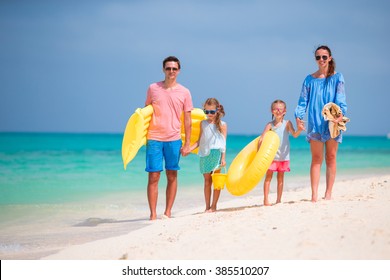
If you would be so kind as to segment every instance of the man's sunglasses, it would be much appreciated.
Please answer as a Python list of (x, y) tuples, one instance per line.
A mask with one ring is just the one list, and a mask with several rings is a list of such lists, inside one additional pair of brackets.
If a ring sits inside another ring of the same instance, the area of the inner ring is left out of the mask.
[(315, 56), (315, 57), (317, 61), (321, 59), (321, 57), (324, 61), (328, 59), (328, 56), (324, 55), (322, 56)]
[(217, 110), (203, 110), (205, 114), (212, 114), (212, 115), (216, 114)]
[(174, 72), (178, 71), (178, 68), (172, 67), (166, 67), (165, 70), (168, 71), (174, 71)]

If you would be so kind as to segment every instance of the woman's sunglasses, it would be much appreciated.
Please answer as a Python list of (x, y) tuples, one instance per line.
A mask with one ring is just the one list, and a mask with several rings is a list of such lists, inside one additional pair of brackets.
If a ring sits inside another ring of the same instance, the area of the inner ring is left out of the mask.
[(315, 57), (317, 61), (321, 59), (321, 57), (324, 61), (328, 59), (328, 56), (324, 55), (322, 56), (315, 56)]
[(212, 115), (216, 114), (217, 110), (204, 110), (206, 109), (203, 110), (205, 114), (212, 114)]

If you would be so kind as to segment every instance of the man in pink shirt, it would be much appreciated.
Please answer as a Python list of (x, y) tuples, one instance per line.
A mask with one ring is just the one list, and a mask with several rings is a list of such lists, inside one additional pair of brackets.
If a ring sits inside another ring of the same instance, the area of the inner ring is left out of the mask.
[[(150, 211), (150, 220), (155, 220), (157, 216), (156, 210), (158, 194), (158, 185), (161, 171), (163, 171), (163, 161), (165, 161), (165, 166), (167, 179), (166, 200), (166, 206), (163, 218), (171, 218), (171, 211), (175, 198), (177, 190), (177, 171), (180, 170), (179, 164), (180, 156), (187, 156), (190, 152), (191, 122), (191, 111), (193, 108), (192, 99), (190, 91), (176, 81), (177, 77), (180, 72), (180, 62), (175, 56), (169, 56), (163, 62), (163, 71), (166, 78), (162, 81), (151, 84), (148, 89), (145, 105), (153, 105), (153, 113), (148, 132), (146, 150), (146, 167), (145, 171), (149, 172), (147, 192)], [(185, 142), (183, 146), (181, 139), (181, 115), (184, 111)]]

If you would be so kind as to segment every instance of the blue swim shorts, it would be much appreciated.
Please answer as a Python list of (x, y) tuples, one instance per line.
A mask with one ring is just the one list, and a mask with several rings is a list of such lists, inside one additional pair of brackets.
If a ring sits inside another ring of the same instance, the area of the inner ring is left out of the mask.
[(146, 166), (145, 171), (150, 172), (159, 172), (163, 171), (163, 159), (165, 162), (165, 170), (180, 170), (179, 163), (180, 157), (181, 155), (180, 150), (182, 146), (182, 141), (180, 140), (164, 142), (155, 140), (147, 140), (146, 149)]

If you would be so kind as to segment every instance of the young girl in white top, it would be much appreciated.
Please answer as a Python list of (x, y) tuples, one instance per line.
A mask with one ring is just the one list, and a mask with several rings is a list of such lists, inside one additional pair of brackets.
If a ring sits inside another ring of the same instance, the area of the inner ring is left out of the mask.
[(290, 157), (289, 159), (290, 150), (289, 133), (291, 133), (295, 138), (298, 137), (302, 130), (298, 128), (296, 132), (292, 123), (288, 120), (283, 120), (286, 113), (286, 103), (281, 100), (275, 100), (271, 105), (272, 121), (267, 124), (259, 140), (258, 147), (261, 145), (263, 136), (267, 131), (272, 130), (277, 133), (280, 139), (280, 145), (273, 162), (267, 172), (264, 182), (264, 206), (268, 206), (272, 205), (269, 203), (268, 196), (270, 188), (270, 184), (273, 176), (273, 172), (278, 172), (277, 177), (277, 198), (276, 203), (280, 203), (282, 195), (284, 182), (284, 173), (290, 171)]
[[(204, 111), (207, 116), (207, 119), (201, 122), (200, 137), (198, 141), (191, 146), (191, 151), (199, 147), (198, 154), (200, 158), (200, 171), (204, 177), (204, 192), (206, 207), (205, 212), (215, 212), (217, 208), (217, 204), (220, 194), (220, 190), (215, 190), (214, 188), (212, 203), (211, 200), (211, 193), (212, 179), (211, 175), (214, 170), (226, 166), (226, 159), (225, 161), (226, 149), (227, 125), (221, 118), (225, 115), (224, 109), (217, 99), (213, 98), (208, 98), (205, 102), (203, 106)], [(217, 174), (220, 170), (216, 170)]]

